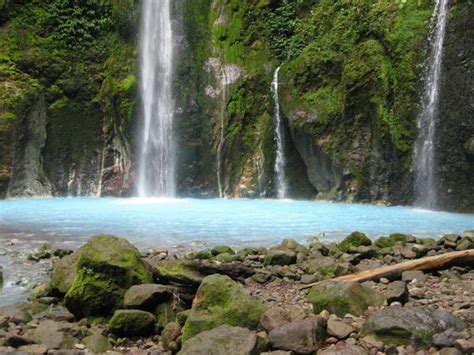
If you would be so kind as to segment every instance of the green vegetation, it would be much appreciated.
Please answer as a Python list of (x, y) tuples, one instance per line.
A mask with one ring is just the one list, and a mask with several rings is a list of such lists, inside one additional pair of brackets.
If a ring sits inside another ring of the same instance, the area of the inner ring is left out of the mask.
[(341, 251), (346, 252), (352, 247), (366, 246), (370, 246), (372, 243), (370, 239), (363, 233), (357, 232), (353, 232), (341, 242), (338, 246)]

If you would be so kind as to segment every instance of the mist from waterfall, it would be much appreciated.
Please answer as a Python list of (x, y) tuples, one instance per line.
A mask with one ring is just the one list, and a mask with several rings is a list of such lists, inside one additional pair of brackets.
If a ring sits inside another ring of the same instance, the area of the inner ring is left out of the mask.
[(140, 197), (172, 197), (176, 195), (176, 151), (174, 135), (174, 102), (172, 97), (173, 53), (174, 40), (171, 17), (171, 0), (143, 0), (141, 12), (140, 51), (140, 89), (143, 118), (143, 129), (140, 141), (137, 192)]
[(272, 90), (274, 102), (274, 137), (276, 144), (276, 156), (274, 168), (277, 180), (276, 182), (277, 196), (280, 199), (287, 197), (287, 191), (288, 189), (285, 168), (286, 170), (286, 161), (284, 148), (284, 129), (280, 112), (279, 91), (279, 74), (281, 67), (278, 67), (274, 73), (272, 84)]
[(436, 172), (436, 163), (437, 165), (435, 144), (438, 115), (438, 107), (444, 45), (449, 11), (449, 6), (450, 0), (436, 0), (436, 3), (432, 20), (432, 31), (430, 39), (430, 50), (425, 66), (424, 87), (421, 105), (421, 111), (417, 121), (418, 136), (415, 145), (415, 205), (432, 209), (437, 208), (437, 192), (438, 184)]

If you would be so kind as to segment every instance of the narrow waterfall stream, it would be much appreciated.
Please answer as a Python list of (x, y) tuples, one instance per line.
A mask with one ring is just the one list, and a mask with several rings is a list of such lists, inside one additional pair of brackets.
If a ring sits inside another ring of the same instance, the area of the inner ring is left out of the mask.
[(430, 49), (426, 64), (426, 68), (424, 80), (424, 87), (421, 105), (422, 109), (417, 121), (418, 135), (415, 145), (415, 205), (432, 209), (437, 208), (437, 193), (438, 183), (436, 173), (436, 151), (435, 146), (439, 96), (444, 44), (449, 11), (450, 0), (436, 0), (435, 8), (432, 20), (432, 32), (430, 42)]
[(281, 117), (279, 98), (279, 74), (281, 67), (278, 67), (274, 73), (272, 85), (272, 89), (274, 101), (274, 136), (276, 143), (276, 156), (274, 168), (277, 180), (276, 182), (277, 196), (280, 199), (287, 197), (287, 189), (288, 189), (285, 169), (286, 167), (286, 161), (284, 149), (284, 129)]
[(174, 122), (174, 104), (172, 96), (173, 54), (174, 37), (172, 29), (171, 13), (171, 0), (143, 0), (142, 7), (142, 20), (140, 36), (140, 64), (141, 68), (140, 79), (141, 100), (143, 117), (143, 130), (140, 143), (137, 191), (140, 197), (162, 196), (173, 197), (176, 193), (176, 181), (175, 172), (176, 160), (175, 143), (173, 130)]

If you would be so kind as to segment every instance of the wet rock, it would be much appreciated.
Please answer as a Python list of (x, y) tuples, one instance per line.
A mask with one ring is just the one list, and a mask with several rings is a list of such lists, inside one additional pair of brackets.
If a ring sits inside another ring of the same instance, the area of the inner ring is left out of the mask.
[(280, 307), (271, 307), (264, 313), (260, 319), (260, 325), (265, 331), (269, 332), (272, 330), (282, 326), (291, 322), (292, 320), (288, 311)]
[(108, 315), (123, 304), (123, 298), (125, 291), (133, 285), (152, 282), (152, 276), (141, 259), (138, 250), (130, 244), (127, 240), (108, 235), (99, 235), (91, 238), (81, 249), (80, 256), (76, 264), (77, 273), (71, 286), (64, 299), (65, 306), (78, 318), (94, 315)]
[(183, 343), (183, 347), (179, 353), (181, 355), (199, 355), (203, 354), (224, 355), (232, 354), (235, 355), (252, 355), (257, 353), (258, 344), (256, 333), (240, 327), (234, 327), (227, 325), (222, 325), (209, 331), (205, 331), (191, 338)]
[(152, 334), (154, 331), (154, 326), (156, 319), (154, 315), (148, 312), (137, 310), (116, 310), (108, 325), (109, 330), (114, 334), (121, 336), (146, 336)]
[(277, 349), (296, 352), (302, 354), (308, 354), (320, 349), (326, 336), (326, 321), (320, 317), (313, 317), (307, 319), (293, 322), (272, 330), (269, 334), (269, 341), (273, 349)]
[(152, 310), (160, 303), (170, 300), (172, 296), (172, 289), (168, 286), (161, 285), (155, 284), (143, 284), (139, 285), (135, 285), (130, 288), (125, 292), (124, 297), (124, 307), (128, 308), (146, 310)]
[(317, 354), (320, 355), (369, 355), (368, 351), (361, 347), (356, 345), (351, 345), (343, 343), (339, 343), (337, 344), (332, 346), (326, 349), (318, 351)]
[(405, 271), (403, 272), (401, 277), (402, 281), (409, 282), (416, 280), (416, 282), (423, 284), (426, 280), (426, 275), (421, 271), (416, 270), (414, 271)]
[(93, 353), (104, 353), (113, 348), (112, 344), (110, 342), (105, 336), (98, 334), (94, 334), (84, 338), (81, 342), (87, 349)]
[(217, 274), (206, 277), (202, 282), (196, 294), (193, 304), (192, 310), (189, 314), (183, 329), (183, 341), (191, 337), (202, 332), (213, 328), (219, 325), (226, 324), (234, 326), (240, 326), (252, 329), (256, 329), (262, 314), (266, 311), (266, 307), (256, 299), (250, 296), (246, 290), (238, 283), (226, 276)]
[(313, 303), (314, 311), (316, 314), (325, 309), (341, 317), (348, 313), (358, 316), (362, 314), (369, 306), (379, 306), (383, 304), (385, 300), (383, 295), (372, 289), (355, 282), (326, 281), (314, 286), (309, 292), (307, 298)]
[(364, 324), (363, 333), (368, 335), (372, 335), (384, 342), (394, 344), (405, 345), (409, 343), (421, 343), (425, 345), (431, 346), (432, 336), (452, 328), (461, 332), (464, 328), (464, 324), (460, 319), (445, 311), (437, 311), (422, 307), (415, 307), (410, 309), (399, 307), (388, 307), (372, 313)]
[(264, 264), (267, 265), (290, 265), (296, 263), (296, 253), (290, 250), (284, 250), (272, 249), (274, 250), (269, 250), (266, 256)]
[(234, 255), (235, 253), (235, 251), (231, 248), (227, 246), (215, 246), (211, 251), (212, 255), (215, 256), (226, 253), (227, 254)]
[(459, 339), (455, 341), (455, 347), (460, 351), (467, 354), (472, 353), (470, 354), (474, 353), (474, 337), (472, 337), (468, 339)]
[(396, 301), (403, 303), (407, 302), (408, 300), (408, 295), (409, 295), (407, 286), (405, 282), (403, 281), (395, 281), (387, 285), (387, 301), (389, 304)]
[(327, 333), (339, 339), (344, 339), (348, 337), (351, 333), (355, 331), (355, 330), (351, 325), (347, 324), (341, 320), (333, 319), (329, 319), (327, 323)]

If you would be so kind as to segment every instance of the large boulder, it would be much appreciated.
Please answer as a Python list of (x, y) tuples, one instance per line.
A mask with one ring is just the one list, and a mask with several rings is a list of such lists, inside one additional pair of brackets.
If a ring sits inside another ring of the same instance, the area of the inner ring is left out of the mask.
[(81, 249), (77, 260), (74, 280), (64, 299), (66, 307), (78, 318), (94, 315), (109, 315), (117, 308), (122, 307), (124, 292), (135, 284), (151, 283), (152, 276), (141, 259), (138, 250), (130, 244), (127, 240), (108, 235), (99, 235), (90, 239)]
[(109, 322), (108, 325), (109, 330), (114, 334), (121, 336), (146, 336), (152, 334), (154, 331), (156, 319), (154, 315), (148, 312), (139, 310), (117, 310)]
[(297, 257), (295, 252), (290, 250), (271, 249), (273, 250), (269, 250), (266, 256), (264, 261), (265, 265), (290, 265), (296, 263)]
[(340, 249), (341, 250), (345, 252), (349, 251), (352, 247), (369, 246), (373, 243), (371, 241), (364, 233), (358, 232), (357, 231), (352, 233), (348, 236), (338, 245)]
[(252, 329), (256, 329), (259, 323), (259, 319), (266, 310), (266, 306), (248, 294), (241, 284), (237, 283), (227, 276), (215, 274), (207, 277), (203, 280), (197, 292), (194, 300), (192, 309), (189, 314), (183, 329), (183, 339), (185, 340), (197, 334), (224, 324), (244, 327)]
[(320, 317), (313, 317), (302, 320), (293, 322), (282, 326), (273, 330), (269, 333), (269, 341), (273, 349), (277, 349), (295, 352), (299, 354), (306, 354), (313, 353), (319, 349), (320, 349), (324, 342), (326, 335), (325, 326), (326, 328), (326, 321)]
[(113, 347), (109, 340), (104, 336), (100, 334), (92, 334), (92, 335), (85, 337), (81, 342), (90, 352), (95, 353), (104, 353), (113, 348)]
[(140, 285), (135, 285), (126, 291), (124, 297), (124, 308), (130, 308), (146, 310), (152, 310), (160, 303), (167, 301), (171, 299), (173, 294), (171, 287), (162, 285), (154, 284), (144, 284)]
[(244, 328), (238, 327), (234, 327), (227, 325), (222, 325), (218, 327), (201, 333), (184, 342), (182, 349), (178, 354), (183, 355), (199, 355), (203, 354), (216, 355), (226, 355), (230, 354), (237, 355), (251, 355), (259, 353), (258, 350), (258, 341), (256, 333)]
[(314, 311), (317, 314), (326, 309), (330, 312), (336, 314), (341, 317), (348, 313), (359, 316), (370, 306), (381, 306), (385, 301), (384, 296), (371, 288), (360, 284), (356, 282), (326, 281), (312, 287), (308, 294), (307, 298), (313, 303)]
[(460, 331), (464, 329), (464, 322), (446, 311), (438, 311), (422, 307), (417, 307), (408, 309), (400, 307), (388, 307), (372, 313), (363, 326), (363, 333), (367, 335), (372, 335), (384, 343), (389, 344), (404, 345), (410, 343), (414, 343), (429, 346), (431, 345), (433, 336), (449, 329)]

